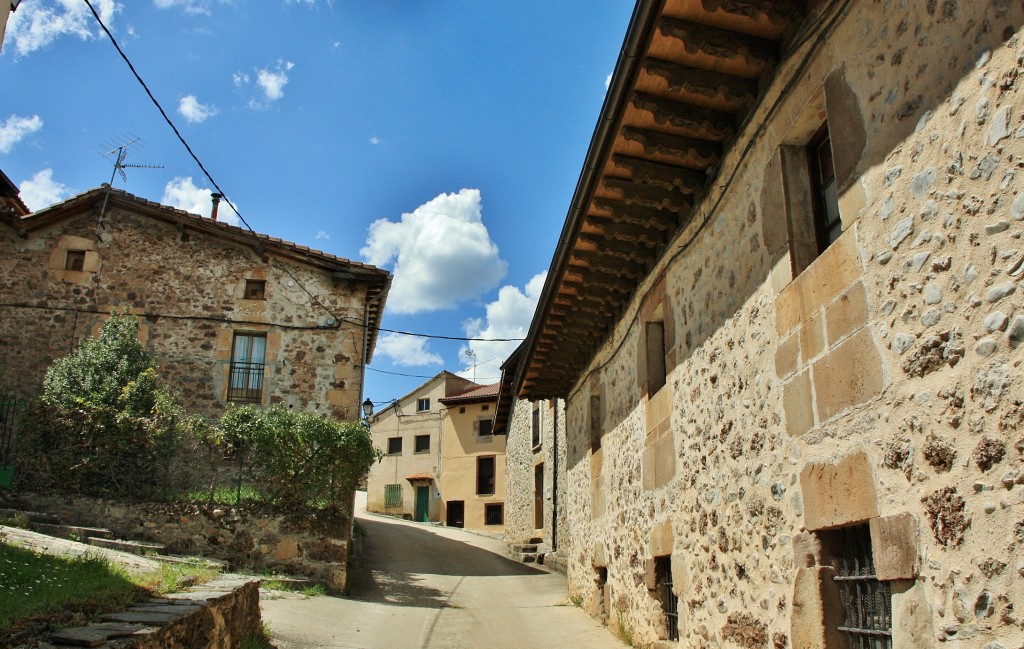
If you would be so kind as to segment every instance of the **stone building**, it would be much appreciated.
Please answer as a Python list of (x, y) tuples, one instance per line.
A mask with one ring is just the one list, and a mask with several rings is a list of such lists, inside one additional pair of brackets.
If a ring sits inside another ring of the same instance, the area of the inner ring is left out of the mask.
[(23, 394), (38, 393), (48, 365), (75, 348), (83, 336), (93, 335), (114, 308), (128, 308), (139, 317), (141, 338), (158, 358), (161, 381), (178, 394), (185, 408), (215, 418), (229, 402), (284, 405), (352, 421), (359, 417), (364, 365), (372, 356), (376, 334), (391, 278), (386, 271), (155, 203), (103, 186), (32, 214), (0, 209), (0, 244), (5, 253), (0, 259), (0, 364), (6, 382)]
[(568, 556), (569, 594), (637, 644), (761, 647), (1018, 647), (1024, 640), (1019, 602), (1024, 601), (1024, 391), (1022, 385), (1024, 230), (1023, 5), (1006, 0), (642, 0), (638, 1), (515, 377), (521, 401), (565, 398), (567, 519), (557, 538)]
[(441, 520), (440, 480), (439, 471), (442, 462), (440, 440), (446, 412), (440, 400), (476, 387), (475, 383), (444, 370), (406, 395), (389, 404), (371, 416), (371, 429), (374, 445), (388, 454), (372, 467), (367, 482), (367, 510), (373, 512), (386, 513), (424, 522)]
[(558, 542), (559, 530), (565, 527), (566, 471), (565, 409), (561, 399), (530, 401), (517, 398), (514, 389), (514, 381), (521, 352), (520, 348), (502, 365), (502, 379), (495, 416), (494, 433), (506, 435), (505, 485), (505, 539), (514, 557), (560, 567), (565, 563), (563, 548)]

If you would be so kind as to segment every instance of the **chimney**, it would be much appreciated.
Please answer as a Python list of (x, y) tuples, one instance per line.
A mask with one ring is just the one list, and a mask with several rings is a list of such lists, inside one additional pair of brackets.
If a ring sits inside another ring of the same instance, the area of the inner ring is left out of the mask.
[(215, 192), (211, 194), (212, 206), (211, 219), (215, 221), (217, 220), (219, 204), (224, 195)]

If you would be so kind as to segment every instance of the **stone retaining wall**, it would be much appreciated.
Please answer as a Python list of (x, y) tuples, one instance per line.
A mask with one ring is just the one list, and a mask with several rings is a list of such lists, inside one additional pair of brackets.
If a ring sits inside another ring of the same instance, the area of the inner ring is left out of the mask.
[(79, 525), (102, 525), (119, 537), (158, 543), (166, 546), (169, 553), (205, 556), (227, 561), (232, 570), (248, 570), (260, 573), (269, 572), (306, 577), (323, 582), (331, 592), (343, 592), (346, 587), (352, 516), (347, 512), (325, 512), (303, 515), (270, 514), (253, 509), (153, 503), (130, 503), (86, 497), (49, 496), (23, 493), (18, 495), (19, 508), (57, 515), (67, 523)]

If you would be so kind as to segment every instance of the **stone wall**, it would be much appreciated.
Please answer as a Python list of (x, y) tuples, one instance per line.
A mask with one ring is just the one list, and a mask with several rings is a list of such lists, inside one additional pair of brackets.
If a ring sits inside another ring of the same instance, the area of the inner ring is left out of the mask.
[[(334, 314), (352, 323), (363, 323), (366, 286), (352, 282), (334, 283), (330, 271), (275, 257), (236, 241), (222, 239), (118, 207), (108, 212), (98, 241), (96, 214), (75, 215), (21, 236), (13, 229), (0, 224), (0, 245), (5, 251), (0, 267), (0, 380), (24, 395), (38, 394), (45, 371), (53, 360), (72, 351), (83, 337), (93, 335), (113, 308), (127, 308), (140, 315), (141, 338), (158, 358), (160, 379), (178, 393), (188, 410), (216, 417), (225, 405), (234, 332), (267, 334), (267, 346), (263, 404), (278, 403), (301, 409), (313, 409), (345, 421), (358, 418), (363, 330), (358, 324), (343, 324), (339, 328), (323, 327), (332, 316), (314, 303), (310, 293)], [(67, 250), (86, 250), (83, 271), (64, 271), (65, 255)], [(245, 299), (246, 279), (266, 281), (266, 300)]]
[(304, 577), (323, 582), (332, 592), (345, 592), (352, 525), (351, 508), (346, 512), (285, 516), (267, 513), (251, 508), (213, 507), (148, 503), (130, 503), (86, 497), (49, 496), (19, 493), (15, 505), (20, 509), (58, 515), (66, 524), (105, 527), (119, 537), (162, 544), (173, 554), (209, 557), (227, 561), (232, 570), (245, 570), (260, 574), (265, 572)]
[[(569, 590), (595, 615), (605, 614), (643, 645), (665, 637), (665, 619), (650, 580), (654, 557), (670, 555), (683, 646), (834, 647), (828, 558), (821, 548), (833, 529), (867, 521), (880, 578), (892, 584), (895, 647), (925, 647), (947, 640), (963, 647), (1020, 646), (1024, 633), (1014, 602), (1024, 601), (1023, 388), (1024, 299), (1018, 285), (1024, 256), (1024, 128), (1021, 113), (1024, 6), (1009, 2), (854, 1), (826, 38), (807, 40), (783, 63), (754, 116), (721, 164), (720, 178), (736, 178), (706, 194), (696, 221), (677, 237), (567, 399)], [(844, 233), (837, 242), (796, 277), (785, 221), (794, 194), (778, 191), (784, 148), (802, 144), (827, 115), (833, 136)], [(654, 304), (672, 310), (668, 383), (648, 396), (642, 377), (643, 321)], [(599, 449), (592, 449), (592, 421), (597, 416), (603, 435)]]

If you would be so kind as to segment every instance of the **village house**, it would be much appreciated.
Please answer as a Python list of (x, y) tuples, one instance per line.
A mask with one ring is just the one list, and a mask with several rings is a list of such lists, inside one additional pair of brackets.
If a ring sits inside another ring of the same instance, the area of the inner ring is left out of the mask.
[(438, 471), (441, 464), (441, 447), (439, 442), (444, 426), (445, 410), (440, 400), (476, 386), (473, 382), (444, 370), (406, 395), (394, 401), (371, 416), (371, 430), (374, 446), (386, 452), (386, 456), (371, 468), (367, 481), (367, 511), (400, 516), (422, 522), (440, 522), (441, 508)]
[(447, 526), (499, 533), (504, 529), (505, 467), (505, 436), (492, 431), (499, 384), (480, 385), (446, 371), (440, 373), (403, 397), (386, 406), (370, 418), (374, 445), (388, 453), (371, 470), (367, 483), (367, 511), (396, 515), (422, 522), (437, 522)]
[(161, 381), (172, 389), (187, 410), (215, 418), (230, 403), (269, 405), (316, 411), (340, 420), (356, 421), (359, 417), (365, 364), (371, 359), (391, 277), (387, 271), (168, 207), (104, 186), (31, 214), (15, 207), (0, 209), (0, 244), (6, 252), (0, 260), (0, 369), (4, 383), (25, 396), (39, 393), (47, 368), (55, 359), (71, 352), (83, 337), (94, 335), (113, 309), (126, 308), (139, 317), (140, 338), (158, 358)]
[[(639, 0), (635, 10), (514, 380), (519, 412), (546, 411), (545, 400), (565, 399), (565, 523), (558, 525), (557, 544), (568, 560), (569, 596), (638, 644), (795, 648), (882, 647), (1009, 647), (1024, 644), (1019, 602), (1024, 601), (1024, 391), (1022, 387), (1024, 236), (1023, 5), (1005, 0)], [(521, 457), (515, 430), (509, 430), (520, 485), (540, 462)]]

